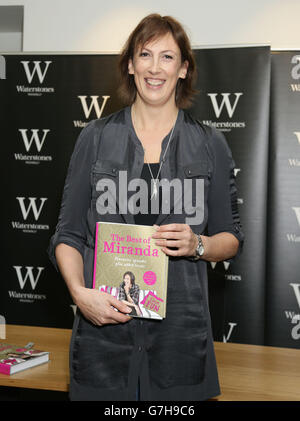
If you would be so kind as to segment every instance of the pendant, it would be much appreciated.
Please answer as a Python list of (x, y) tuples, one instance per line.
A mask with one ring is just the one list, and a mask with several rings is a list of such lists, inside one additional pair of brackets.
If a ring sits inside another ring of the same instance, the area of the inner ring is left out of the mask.
[(157, 187), (157, 183), (154, 179), (153, 181), (153, 191), (151, 197), (152, 200), (153, 196), (156, 200), (157, 196), (157, 192), (158, 194)]

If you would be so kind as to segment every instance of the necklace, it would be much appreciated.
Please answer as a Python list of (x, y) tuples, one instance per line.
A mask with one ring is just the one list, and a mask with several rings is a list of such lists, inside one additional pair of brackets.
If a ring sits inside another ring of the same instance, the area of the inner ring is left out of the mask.
[(168, 142), (163, 155), (162, 159), (160, 163), (159, 169), (157, 173), (156, 178), (154, 178), (149, 162), (147, 160), (146, 156), (146, 152), (145, 148), (143, 148), (144, 150), (145, 158), (151, 177), (153, 184), (153, 191), (151, 197), (151, 201), (154, 196), (155, 201), (157, 198), (158, 190), (157, 186), (158, 180), (164, 161), (165, 156), (169, 147), (170, 142), (172, 138), (175, 126), (177, 121), (178, 115), (178, 113), (176, 119), (176, 120), (173, 126), (169, 137)]
[(156, 178), (154, 178), (151, 168), (146, 156), (146, 149), (143, 147), (144, 152), (145, 156), (145, 160), (149, 170), (153, 184), (153, 191), (151, 197), (151, 201), (154, 196), (155, 200), (157, 198), (158, 190), (157, 186), (158, 180), (164, 161), (165, 156), (169, 147), (173, 134), (175, 128), (179, 113), (177, 113), (176, 119), (171, 131), (166, 148), (163, 155), (162, 159), (160, 163), (159, 169), (157, 173)]

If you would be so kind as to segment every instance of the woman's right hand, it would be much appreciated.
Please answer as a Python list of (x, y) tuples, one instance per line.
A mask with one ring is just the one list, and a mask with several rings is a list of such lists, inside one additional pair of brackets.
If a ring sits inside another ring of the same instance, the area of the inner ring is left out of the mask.
[(83, 262), (82, 256), (78, 250), (63, 243), (57, 245), (55, 252), (56, 258), (61, 273), (67, 285), (74, 302), (79, 308), (84, 316), (95, 325), (101, 326), (107, 324), (126, 323), (132, 318), (123, 313), (129, 313), (132, 311), (126, 305), (112, 296), (110, 294), (93, 289), (86, 288), (84, 285)]
[(111, 324), (124, 323), (129, 321), (133, 318), (123, 313), (130, 313), (131, 309), (125, 304), (106, 292), (103, 292), (93, 289), (86, 288), (82, 286), (77, 288), (76, 295), (73, 297), (76, 304), (80, 309), (85, 318), (92, 322), (94, 324), (100, 326), (107, 324)]

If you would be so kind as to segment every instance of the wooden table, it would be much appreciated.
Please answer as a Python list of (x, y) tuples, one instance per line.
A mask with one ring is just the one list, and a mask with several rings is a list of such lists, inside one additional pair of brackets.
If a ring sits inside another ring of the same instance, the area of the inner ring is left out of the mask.
[[(215, 342), (215, 348), (222, 394), (216, 398), (220, 401), (300, 401), (300, 350), (294, 349), (269, 347), (230, 343)], [(35, 343), (35, 347), (50, 351), (50, 362), (10, 376), (0, 374), (0, 386), (11, 386), (15, 387), (67, 392), (69, 387), (69, 343), (72, 331), (68, 329), (61, 329), (8, 325), (6, 329), (6, 340), (0, 340), (2, 342), (24, 345), (31, 341)]]
[(0, 385), (5, 386), (56, 391), (67, 392), (69, 388), (69, 345), (71, 334), (71, 329), (63, 329), (10, 325), (6, 325), (6, 340), (0, 339), (0, 342), (5, 342), (18, 345), (25, 345), (29, 342), (34, 342), (34, 347), (43, 350), (50, 352), (50, 361), (46, 363), (23, 371), (9, 376), (9, 375), (0, 374)]
[(218, 400), (227, 401), (300, 401), (300, 350), (296, 349), (262, 346), (228, 343), (215, 342), (215, 349), (222, 395), (218, 397)]

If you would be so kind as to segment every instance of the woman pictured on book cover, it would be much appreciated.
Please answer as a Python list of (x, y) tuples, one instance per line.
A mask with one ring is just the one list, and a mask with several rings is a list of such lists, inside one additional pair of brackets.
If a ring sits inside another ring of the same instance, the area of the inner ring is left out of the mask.
[[(119, 57), (119, 88), (125, 107), (111, 115), (89, 122), (79, 136), (72, 155), (64, 189), (58, 223), (49, 248), (50, 258), (62, 274), (77, 308), (70, 347), (70, 400), (128, 401), (139, 399), (143, 401), (205, 401), (220, 394), (208, 300), (207, 261), (217, 262), (231, 259), (238, 254), (243, 242), (243, 237), (238, 210), (233, 157), (223, 134), (214, 128), (201, 123), (186, 111), (195, 95), (196, 65), (189, 39), (182, 25), (174, 17), (151, 14), (143, 19), (131, 33)], [(156, 246), (168, 255), (168, 278), (166, 316), (163, 320), (144, 319), (128, 316), (130, 310), (126, 304), (107, 293), (92, 288), (96, 221), (155, 226), (156, 230), (152, 237)], [(133, 185), (145, 192), (139, 203), (134, 200)], [(117, 202), (105, 207), (111, 197)]]
[(140, 316), (141, 312), (139, 308), (139, 298), (140, 290), (139, 286), (135, 282), (135, 277), (133, 273), (128, 271), (123, 274), (123, 280), (120, 286), (118, 297), (121, 301), (131, 308), (131, 311), (129, 312), (130, 316)]

